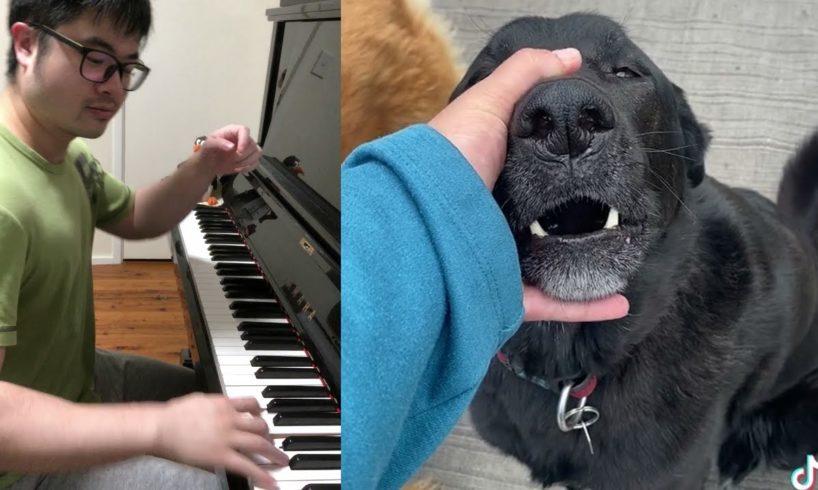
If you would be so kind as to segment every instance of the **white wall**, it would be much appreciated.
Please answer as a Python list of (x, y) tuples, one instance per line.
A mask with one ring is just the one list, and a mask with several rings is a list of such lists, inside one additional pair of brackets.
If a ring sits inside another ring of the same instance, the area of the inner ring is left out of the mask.
[[(141, 57), (152, 71), (142, 88), (131, 94), (123, 109), (102, 137), (89, 142), (96, 156), (107, 170), (133, 187), (138, 187), (155, 181), (170, 173), (190, 154), (193, 138), (230, 123), (247, 125), (255, 137), (258, 131), (273, 24), (266, 19), (265, 10), (279, 5), (277, 0), (242, 0), (238, 3), (219, 0), (165, 0), (153, 2), (153, 29)], [(170, 258), (167, 237), (157, 240), (142, 242), (125, 242), (124, 258)], [(94, 263), (117, 262), (122, 256), (122, 242), (99, 231), (93, 244)], [(11, 41), (5, 31), (0, 37), (0, 48), (4, 62)], [(0, 0), (0, 5), (5, 27), (8, 13), (8, 0)], [(5, 79), (1, 77), (0, 87), (5, 86)]]

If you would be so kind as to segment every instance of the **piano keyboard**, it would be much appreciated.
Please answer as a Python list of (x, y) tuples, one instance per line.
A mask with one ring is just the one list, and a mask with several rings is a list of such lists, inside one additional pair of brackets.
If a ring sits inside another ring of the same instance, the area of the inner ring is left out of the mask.
[(267, 423), (277, 446), (292, 457), (289, 467), (268, 467), (282, 490), (323, 490), (340, 489), (340, 410), (297, 333), (291, 324), (226, 211), (217, 207), (199, 206), (179, 224), (179, 231), (199, 299), (204, 323), (209, 334), (214, 360), (223, 391), (229, 397), (255, 397), (263, 409), (262, 416)]

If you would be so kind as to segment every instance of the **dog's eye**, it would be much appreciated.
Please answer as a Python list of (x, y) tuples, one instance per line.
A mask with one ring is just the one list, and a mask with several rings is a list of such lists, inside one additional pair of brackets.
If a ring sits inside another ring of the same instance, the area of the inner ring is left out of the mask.
[(619, 68), (615, 68), (612, 72), (616, 77), (621, 78), (638, 78), (641, 76), (637, 72), (627, 67), (620, 67)]

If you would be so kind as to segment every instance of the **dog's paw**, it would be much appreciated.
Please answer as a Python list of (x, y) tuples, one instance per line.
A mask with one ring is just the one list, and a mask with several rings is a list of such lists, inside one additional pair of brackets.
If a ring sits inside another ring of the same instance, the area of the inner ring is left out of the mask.
[(740, 432), (730, 437), (722, 446), (719, 453), (718, 460), (719, 479), (721, 488), (727, 489), (732, 488), (739, 483), (750, 473), (759, 466), (761, 460), (761, 456), (755, 449), (756, 446), (751, 439), (751, 434), (744, 432)]

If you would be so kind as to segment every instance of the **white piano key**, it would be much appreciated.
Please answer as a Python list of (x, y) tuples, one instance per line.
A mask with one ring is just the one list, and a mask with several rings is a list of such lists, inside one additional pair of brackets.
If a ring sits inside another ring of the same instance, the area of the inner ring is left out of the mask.
[(340, 479), (341, 470), (293, 470), (288, 467), (279, 468), (271, 467), (270, 474), (277, 481), (288, 481), (290, 480), (316, 482), (323, 482), (327, 480), (336, 480)]
[(236, 327), (243, 321), (251, 321), (259, 323), (269, 323), (274, 325), (289, 325), (290, 323), (286, 317), (280, 317), (266, 318), (254, 320), (249, 320), (239, 319), (232, 317), (232, 314), (228, 314), (218, 315), (214, 314), (210, 316), (208, 324), (209, 326), (208, 331), (212, 327), (231, 327), (238, 332)]

